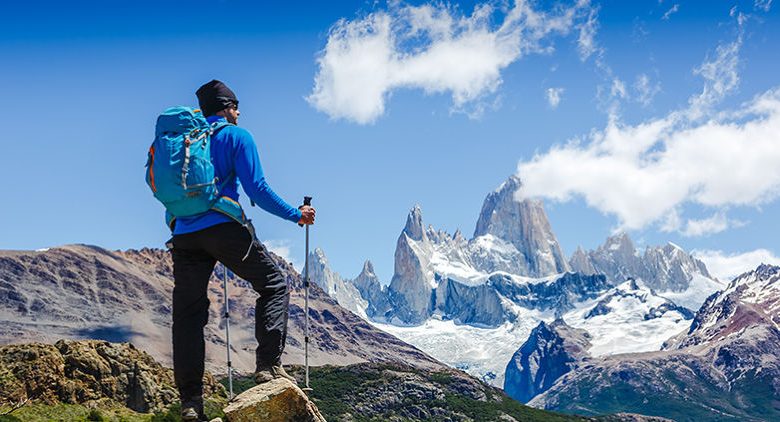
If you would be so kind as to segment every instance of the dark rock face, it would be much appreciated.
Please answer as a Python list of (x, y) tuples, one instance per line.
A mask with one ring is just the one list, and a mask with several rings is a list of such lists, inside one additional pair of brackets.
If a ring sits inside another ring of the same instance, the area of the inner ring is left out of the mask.
[(565, 273), (560, 277), (547, 282), (520, 284), (515, 282), (508, 276), (500, 274), (493, 275), (489, 279), (489, 284), (495, 288), (497, 292), (519, 305), (529, 309), (546, 310), (555, 310), (558, 315), (573, 308), (574, 303), (587, 299), (594, 299), (610, 287), (605, 276), (601, 275), (585, 275), (578, 273)]
[(439, 282), (434, 294), (436, 299), (435, 304), (436, 310), (441, 311), (447, 318), (463, 324), (492, 327), (498, 326), (507, 321), (515, 320), (515, 315), (505, 309), (497, 292), (492, 286), (485, 284), (471, 286), (463, 284), (451, 279), (447, 279)]
[(668, 341), (663, 351), (614, 356), (589, 360), (562, 377), (547, 391), (531, 399), (530, 405), (562, 411), (595, 414), (623, 411), (663, 416), (676, 420), (780, 420), (780, 348), (780, 331), (777, 324), (780, 311), (780, 267), (762, 265), (757, 269), (736, 278), (726, 289), (711, 296), (696, 314), (690, 330)]
[[(0, 371), (4, 374), (0, 380), (0, 402), (9, 403), (22, 401), (26, 399), (49, 404), (60, 403), (81, 404), (106, 398), (140, 413), (162, 411), (178, 400), (178, 393), (175, 388), (172, 370), (162, 367), (148, 354), (128, 343), (116, 344), (103, 341), (66, 341), (62, 340), (53, 345), (36, 343), (0, 346)], [(226, 401), (226, 394), (223, 387), (208, 372), (204, 379), (204, 395), (220, 397)]]
[(561, 320), (557, 320), (551, 324), (540, 323), (531, 333), (528, 339), (515, 353), (507, 366), (504, 385), (504, 389), (509, 396), (524, 403), (547, 390), (562, 376), (572, 370), (581, 360), (587, 356), (587, 350), (590, 346), (589, 335), (583, 330), (575, 329), (568, 326)]

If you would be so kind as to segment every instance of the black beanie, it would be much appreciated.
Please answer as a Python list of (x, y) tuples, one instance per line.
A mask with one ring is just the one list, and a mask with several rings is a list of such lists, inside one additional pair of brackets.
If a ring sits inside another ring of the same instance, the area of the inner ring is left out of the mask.
[(232, 106), (238, 107), (238, 100), (234, 92), (227, 87), (224, 83), (215, 79), (200, 87), (196, 92), (200, 107), (205, 117), (213, 115), (222, 110)]

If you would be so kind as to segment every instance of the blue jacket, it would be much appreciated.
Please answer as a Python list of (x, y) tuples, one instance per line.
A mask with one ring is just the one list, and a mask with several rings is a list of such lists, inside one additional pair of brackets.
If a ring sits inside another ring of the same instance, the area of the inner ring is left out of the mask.
[[(296, 208), (288, 204), (273, 191), (265, 179), (255, 142), (250, 132), (237, 126), (229, 125), (218, 131), (211, 139), (211, 155), (216, 177), (225, 184), (220, 194), (239, 202), (238, 185), (240, 181), (244, 191), (253, 202), (266, 211), (284, 219), (297, 223), (301, 217), (301, 212)], [(184, 234), (204, 229), (217, 224), (235, 221), (226, 215), (216, 211), (209, 211), (203, 214), (192, 217), (181, 217), (176, 219), (173, 235)], [(210, 124), (225, 118), (219, 116), (209, 116), (207, 119)]]

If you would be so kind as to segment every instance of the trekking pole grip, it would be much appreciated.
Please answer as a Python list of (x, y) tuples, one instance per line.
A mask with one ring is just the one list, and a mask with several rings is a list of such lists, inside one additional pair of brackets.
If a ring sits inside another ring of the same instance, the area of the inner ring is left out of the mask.
[[(307, 206), (311, 206), (311, 203), (312, 197), (308, 196), (304, 196), (304, 198), (303, 205), (300, 207)], [(297, 224), (301, 227), (303, 227), (303, 224), (299, 224), (301, 223)]]

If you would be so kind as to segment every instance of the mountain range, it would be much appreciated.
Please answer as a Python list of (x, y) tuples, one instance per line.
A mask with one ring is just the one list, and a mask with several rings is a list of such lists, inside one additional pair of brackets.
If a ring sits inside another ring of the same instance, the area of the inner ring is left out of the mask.
[(540, 324), (513, 357), (507, 371), (507, 393), (536, 407), (580, 414), (597, 414), (624, 411), (661, 416), (680, 421), (722, 420), (759, 421), (780, 420), (780, 267), (762, 265), (732, 280), (725, 289), (710, 296), (697, 312), (687, 329), (665, 342), (661, 350), (597, 357), (590, 353), (587, 333), (568, 326), (560, 320), (551, 325)]
[(317, 249), (308, 258), (315, 269), (311, 278), (343, 306), (365, 317), (378, 327), (395, 335), (440, 360), (499, 386), (503, 385), (505, 368), (511, 357), (539, 322), (560, 319), (592, 334), (592, 354), (605, 354), (658, 350), (666, 339), (687, 327), (694, 313), (709, 295), (723, 287), (723, 283), (712, 277), (703, 263), (674, 244), (646, 248), (641, 255), (627, 234), (619, 232), (594, 251), (577, 250), (568, 261), (563, 253), (540, 201), (515, 197), (523, 185), (518, 177), (512, 176), (486, 196), (472, 237), (467, 240), (459, 230), (452, 234), (424, 225), (421, 207), (413, 206), (396, 243), (393, 278), (386, 284), (376, 278), (370, 261), (366, 261), (362, 272), (354, 279), (344, 278), (331, 270), (324, 251)]

